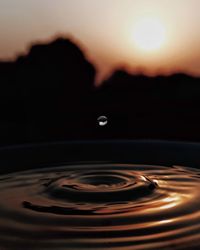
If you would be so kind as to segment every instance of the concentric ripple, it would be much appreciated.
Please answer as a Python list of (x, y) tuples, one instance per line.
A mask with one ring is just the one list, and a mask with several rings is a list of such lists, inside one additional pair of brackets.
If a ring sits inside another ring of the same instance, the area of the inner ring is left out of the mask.
[(86, 165), (75, 165), (24, 171), (0, 176), (0, 249), (35, 249), (40, 250), (53, 249), (57, 250), (72, 249), (118, 249), (126, 250), (131, 249), (135, 250), (152, 249), (200, 249), (200, 170), (177, 166), (170, 167), (141, 165), (105, 164), (90, 164)]

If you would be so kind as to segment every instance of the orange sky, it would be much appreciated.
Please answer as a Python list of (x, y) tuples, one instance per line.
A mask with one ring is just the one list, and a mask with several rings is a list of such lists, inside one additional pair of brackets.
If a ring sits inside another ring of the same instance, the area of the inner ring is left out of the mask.
[[(200, 76), (200, 17), (199, 13), (200, 7), (200, 0), (109, 0), (60, 0), (56, 1), (48, 0), (0, 0), (0, 58), (4, 59), (11, 58), (16, 55), (25, 51), (30, 43), (40, 40), (47, 40), (58, 34), (70, 35), (80, 42), (87, 52), (87, 56), (95, 64), (102, 74), (109, 72), (112, 68), (126, 65), (131, 70), (145, 69), (145, 73), (154, 74), (159, 72), (166, 73), (170, 73), (179, 70)], [(135, 44), (134, 37), (134, 31), (137, 23), (141, 20), (149, 17), (154, 18), (160, 22), (165, 30), (165, 40), (161, 47), (157, 50), (148, 52), (142, 50)]]

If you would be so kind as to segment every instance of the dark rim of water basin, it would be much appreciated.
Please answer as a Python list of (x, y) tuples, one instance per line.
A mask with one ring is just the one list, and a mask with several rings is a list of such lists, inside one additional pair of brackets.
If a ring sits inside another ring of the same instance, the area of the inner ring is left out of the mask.
[(0, 148), (0, 174), (16, 171), (27, 170), (27, 169), (54, 166), (58, 166), (66, 164), (89, 163), (101, 162), (102, 163), (130, 163), (137, 164), (160, 165), (168, 166), (177, 165), (200, 168), (200, 143), (169, 142), (163, 141), (87, 141), (65, 142), (46, 143), (38, 144), (31, 144), (7, 147)]

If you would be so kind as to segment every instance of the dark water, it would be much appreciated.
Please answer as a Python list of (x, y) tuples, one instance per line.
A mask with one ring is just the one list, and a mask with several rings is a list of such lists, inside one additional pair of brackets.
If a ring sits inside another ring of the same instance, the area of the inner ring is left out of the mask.
[(65, 249), (118, 249), (123, 250), (136, 249), (200, 249), (200, 170), (175, 166), (170, 168), (158, 166), (110, 164), (99, 164), (94, 165), (78, 165), (57, 167), (16, 173), (0, 176), (0, 249), (54, 249), (58, 250)]

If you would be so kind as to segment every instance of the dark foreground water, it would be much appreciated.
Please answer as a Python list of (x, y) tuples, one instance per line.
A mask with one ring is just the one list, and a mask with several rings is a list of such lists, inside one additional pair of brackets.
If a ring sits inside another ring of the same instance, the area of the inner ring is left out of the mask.
[(48, 249), (62, 250), (71, 249), (119, 249), (125, 250), (132, 249), (136, 250), (155, 249), (200, 249), (200, 170), (175, 166), (170, 168), (158, 166), (110, 164), (96, 164), (94, 165), (80, 165), (66, 166), (27, 171), (4, 175), (0, 176), (0, 249), (35, 249), (39, 250)]

